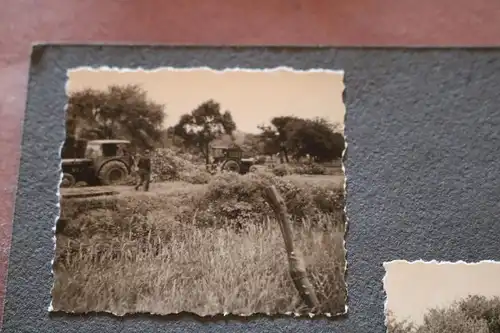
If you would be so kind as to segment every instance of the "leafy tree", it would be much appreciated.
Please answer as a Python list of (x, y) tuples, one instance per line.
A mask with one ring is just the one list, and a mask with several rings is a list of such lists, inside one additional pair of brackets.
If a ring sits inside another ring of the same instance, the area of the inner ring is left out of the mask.
[(423, 325), (417, 329), (417, 333), (432, 333), (436, 332), (443, 333), (490, 333), (487, 323), (483, 319), (477, 318), (471, 318), (468, 314), (461, 311), (454, 306), (446, 309), (431, 309), (425, 316)]
[[(258, 127), (261, 131), (259, 138), (261, 145), (262, 154), (270, 156), (274, 155), (280, 152), (281, 148), (280, 138), (278, 137), (278, 133), (274, 127), (268, 126), (263, 125)], [(284, 162), (282, 154), (280, 156), (281, 162)]]
[(164, 148), (168, 148), (185, 152), (190, 152), (191, 154), (191, 149), (186, 149), (184, 141), (182, 138), (175, 134), (175, 128), (172, 126), (162, 130), (161, 137), (159, 144), (160, 147)]
[(134, 147), (145, 148), (151, 148), (161, 137), (163, 120), (165, 116), (164, 105), (156, 103), (149, 99), (146, 92), (136, 85), (127, 85), (123, 86), (111, 85), (104, 91), (92, 89), (86, 89), (69, 94), (66, 123), (67, 129), (67, 138), (91, 139), (129, 139)]
[(209, 151), (210, 143), (217, 138), (225, 134), (231, 135), (236, 128), (236, 125), (229, 111), (221, 112), (220, 104), (212, 100), (208, 100), (200, 105), (189, 114), (184, 114), (179, 121), (174, 127), (175, 134), (183, 139), (185, 145), (192, 147), (196, 147), (203, 155), (207, 164), (209, 163)]
[(248, 153), (248, 155), (254, 157), (257, 155), (261, 155), (263, 152), (264, 145), (262, 144), (258, 135), (250, 133), (245, 133), (241, 136), (243, 136), (243, 140), (241, 144), (241, 146), (245, 153)]
[(460, 301), (457, 305), (460, 311), (467, 314), (467, 316), (473, 319), (482, 319), (487, 323), (490, 333), (500, 333), (500, 298), (499, 296), (487, 298), (483, 296), (472, 295)]
[(429, 309), (425, 316), (422, 324), (417, 325), (403, 321), (399, 321), (395, 319), (392, 313), (388, 314), (387, 323), (388, 333), (486, 333), (500, 333), (500, 297), (495, 297), (489, 298), (475, 295), (466, 298), (452, 304), (448, 307), (444, 308), (437, 308)]
[(324, 119), (318, 118), (313, 120), (303, 119), (289, 123), (286, 127), (287, 135), (288, 140), (286, 144), (293, 153), (295, 158), (299, 159), (308, 155), (318, 162), (325, 162), (340, 158), (345, 148), (345, 141), (343, 135), (334, 131), (334, 126)]
[(400, 321), (396, 320), (393, 313), (389, 310), (386, 317), (386, 325), (388, 329), (387, 333), (415, 333), (416, 328), (415, 324), (406, 320)]
[(275, 143), (279, 148), (280, 153), (280, 158), (284, 158), (287, 163), (289, 163), (289, 159), (290, 147), (289, 142), (291, 135), (291, 129), (300, 126), (304, 119), (292, 116), (280, 116), (278, 117), (274, 117), (271, 121), (271, 123), (274, 127), (277, 134), (275, 137), (277, 141)]
[(282, 163), (284, 158), (289, 163), (289, 156), (293, 155), (294, 158), (299, 159), (307, 155), (319, 162), (329, 161), (341, 157), (345, 146), (344, 138), (342, 134), (335, 132), (335, 126), (324, 119), (318, 118), (312, 120), (289, 116), (285, 117), (276, 117), (271, 120), (271, 126), (260, 126), (261, 133), (260, 137), (264, 144), (264, 149), (267, 154), (274, 154), (281, 151), (280, 159)]
[(217, 146), (234, 147), (240, 147), (241, 149), (242, 142), (241, 140), (237, 140), (234, 136), (235, 131), (231, 134), (223, 134), (219, 136), (211, 142), (212, 144)]
[(292, 116), (281, 116), (275, 117), (271, 120), (271, 125), (263, 125), (258, 127), (261, 131), (260, 137), (264, 147), (265, 155), (273, 155), (280, 152), (280, 160), (282, 164), (285, 160), (288, 164), (290, 149), (288, 143), (290, 136), (290, 127), (296, 123), (302, 121), (302, 119)]

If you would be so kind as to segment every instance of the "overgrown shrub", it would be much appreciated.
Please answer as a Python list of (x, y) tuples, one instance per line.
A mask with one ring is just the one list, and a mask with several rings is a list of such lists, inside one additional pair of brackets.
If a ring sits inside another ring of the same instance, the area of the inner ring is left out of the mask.
[(405, 320), (403, 321), (398, 321), (394, 318), (393, 313), (389, 311), (387, 315), (387, 320), (386, 324), (388, 329), (387, 333), (414, 333), (415, 331), (415, 325), (412, 323)]
[(486, 333), (500, 333), (500, 297), (487, 298), (483, 296), (470, 296), (460, 301), (453, 303), (450, 307), (446, 308), (430, 309), (425, 315), (423, 324), (418, 326), (395, 320), (390, 313), (387, 322), (388, 333)]
[[(264, 194), (265, 186), (274, 185), (286, 202), (288, 212), (292, 220), (302, 224), (305, 220), (312, 225), (334, 225), (342, 227), (344, 222), (343, 217), (344, 197), (343, 192), (334, 182), (306, 183), (299, 177), (277, 177), (270, 173), (260, 171), (243, 175), (232, 173), (223, 173), (213, 176), (208, 185), (195, 185), (177, 184), (177, 186), (166, 185), (166, 190), (158, 193), (142, 192), (132, 192), (128, 195), (106, 199), (100, 197), (95, 200), (96, 206), (92, 206), (93, 200), (73, 200), (71, 205), (64, 205), (72, 209), (65, 208), (63, 215), (68, 219), (75, 219), (77, 215), (90, 209), (98, 211), (93, 213), (92, 224), (87, 228), (108, 229), (107, 220), (112, 219), (114, 224), (118, 226), (132, 219), (141, 220), (151, 212), (162, 211), (168, 220), (207, 226), (244, 225), (250, 223), (259, 224), (274, 216), (273, 211), (266, 201)], [(109, 215), (104, 214), (107, 209), (121, 213)], [(78, 225), (84, 222), (74, 222)], [(109, 201), (109, 205), (103, 204)]]
[(311, 163), (313, 164), (310, 164), (298, 165), (293, 168), (292, 167), (292, 172), (296, 174), (309, 175), (323, 175), (327, 174), (326, 169), (326, 168), (319, 164)]
[[(91, 214), (82, 214), (79, 220), (70, 220), (71, 226), (78, 234), (64, 232), (57, 235), (56, 257), (53, 265), (54, 271), (53, 305), (56, 310), (69, 312), (110, 311), (119, 314), (144, 312), (162, 314), (190, 311), (203, 315), (212, 315), (225, 311), (236, 314), (266, 313), (270, 314), (291, 312), (304, 314), (305, 309), (290, 278), (282, 236), (277, 221), (273, 220), (261, 225), (250, 225), (243, 231), (226, 227), (209, 229), (197, 227), (187, 220), (172, 220), (171, 213), (175, 212), (175, 207), (190, 202), (187, 191), (179, 190), (186, 196), (169, 205), (175, 197), (165, 195), (155, 203), (148, 203), (156, 198), (145, 193), (140, 193), (123, 201), (131, 211), (96, 211)], [(319, 299), (320, 305), (317, 312), (334, 314), (345, 311), (346, 291), (344, 280), (345, 257), (343, 232), (315, 230), (309, 232), (295, 229), (296, 246), (307, 260), (308, 275)], [(148, 212), (143, 207), (148, 204), (155, 209)], [(193, 189), (204, 187), (192, 185)]]
[(309, 163), (305, 164), (281, 164), (274, 166), (270, 167), (270, 171), (277, 176), (284, 176), (293, 174), (306, 175), (326, 175), (335, 173), (327, 168), (320, 164), (314, 163)]
[(468, 314), (461, 311), (455, 306), (448, 309), (433, 309), (428, 312), (424, 319), (424, 324), (416, 330), (419, 333), (432, 333), (436, 332), (445, 333), (489, 333), (488, 326), (485, 320), (468, 317)]
[(315, 175), (322, 175), (326, 174), (326, 168), (318, 164), (312, 164), (307, 166), (306, 171), (308, 174)]
[(242, 175), (228, 173), (215, 176), (208, 185), (208, 189), (201, 200), (198, 208), (200, 212), (198, 218), (210, 224), (223, 220), (246, 219), (258, 222), (274, 214), (265, 199), (264, 192), (265, 186), (274, 185), (285, 200), (288, 212), (293, 220), (309, 219), (314, 223), (321, 222), (313, 220), (317, 218), (324, 222), (324, 215), (333, 213), (341, 220), (343, 215), (344, 199), (343, 191), (333, 183), (313, 184), (305, 184), (302, 180), (283, 177), (277, 177), (272, 174), (263, 172), (258, 172)]
[(180, 156), (172, 150), (166, 148), (162, 148), (154, 151), (152, 155), (152, 171), (151, 180), (152, 182), (173, 181), (180, 180), (194, 184), (206, 184), (210, 179), (210, 175), (206, 170), (204, 165), (195, 164), (191, 161), (195, 161), (194, 157), (188, 157), (188, 154), (184, 154)]
[(458, 308), (470, 318), (481, 319), (487, 322), (490, 333), (500, 333), (500, 297), (487, 298), (485, 297), (474, 295), (475, 296), (470, 296), (458, 304)]
[(272, 169), (272, 172), (274, 175), (282, 177), (283, 176), (289, 175), (293, 173), (293, 168), (290, 167), (286, 164), (280, 164), (276, 166), (275, 165)]
[(260, 156), (256, 158), (255, 163), (255, 164), (260, 165), (261, 165), (265, 164), (267, 160), (266, 156)]
[(183, 171), (179, 173), (179, 180), (184, 181), (188, 183), (195, 184), (206, 184), (210, 181), (211, 177), (210, 173), (207, 172), (204, 168), (200, 167), (197, 168), (192, 170), (187, 171)]

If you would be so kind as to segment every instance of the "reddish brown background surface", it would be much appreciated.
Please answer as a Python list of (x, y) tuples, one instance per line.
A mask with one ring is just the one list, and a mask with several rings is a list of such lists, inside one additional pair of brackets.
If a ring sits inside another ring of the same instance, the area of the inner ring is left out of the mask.
[(391, 46), (484, 46), (500, 45), (500, 1), (496, 0), (255, 0), (126, 0), (116, 1), (82, 0), (1, 0), (0, 5), (0, 136), (0, 248), (0, 315), (3, 309), (3, 283), (6, 272), (20, 153), (21, 131), (25, 100), (31, 43), (46, 42), (97, 43), (101, 42), (128, 43), (202, 44), (209, 45), (235, 44), (258, 45), (280, 45)]

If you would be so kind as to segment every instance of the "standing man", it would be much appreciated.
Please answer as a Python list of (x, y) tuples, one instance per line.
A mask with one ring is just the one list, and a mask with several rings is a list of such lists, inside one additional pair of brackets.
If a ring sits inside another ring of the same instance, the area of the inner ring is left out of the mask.
[(143, 186), (143, 190), (145, 191), (149, 191), (149, 187), (151, 172), (151, 165), (150, 154), (149, 150), (145, 150), (144, 155), (140, 156), (138, 161), (137, 164), (139, 180), (138, 184), (135, 187), (136, 192), (138, 190), (140, 186)]

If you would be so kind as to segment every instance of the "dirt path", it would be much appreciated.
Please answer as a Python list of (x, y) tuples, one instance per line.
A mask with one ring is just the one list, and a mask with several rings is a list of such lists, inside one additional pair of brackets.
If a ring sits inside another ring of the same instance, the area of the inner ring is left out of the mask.
[[(138, 193), (145, 193), (141, 191), (135, 191), (134, 186), (100, 186), (90, 187), (68, 188), (61, 188), (60, 192), (63, 197), (90, 197), (110, 195), (134, 195)], [(177, 190), (180, 188), (202, 186), (204, 185), (195, 185), (178, 181), (170, 182), (154, 183), (150, 184), (149, 192), (146, 193), (153, 195), (160, 193), (167, 193), (170, 191)]]
[[(61, 188), (60, 194), (64, 197), (92, 197), (110, 195), (122, 195), (126, 196), (144, 192), (135, 191), (134, 186), (106, 186), (90, 187), (68, 188)], [(344, 182), (344, 175), (291, 175), (283, 177), (286, 179), (297, 180), (304, 183), (313, 184), (325, 184), (333, 181), (339, 188), (343, 186)], [(177, 191), (181, 188), (184, 189), (207, 186), (205, 185), (196, 185), (180, 181), (171, 182), (151, 183), (148, 195), (154, 195), (160, 193), (167, 193), (171, 191)]]
[(286, 179), (287, 178), (293, 180), (299, 180), (302, 182), (310, 184), (325, 184), (333, 182), (334, 183), (336, 187), (342, 188), (344, 185), (344, 181), (345, 177), (342, 175), (289, 175), (291, 176), (287, 176), (283, 177)]

